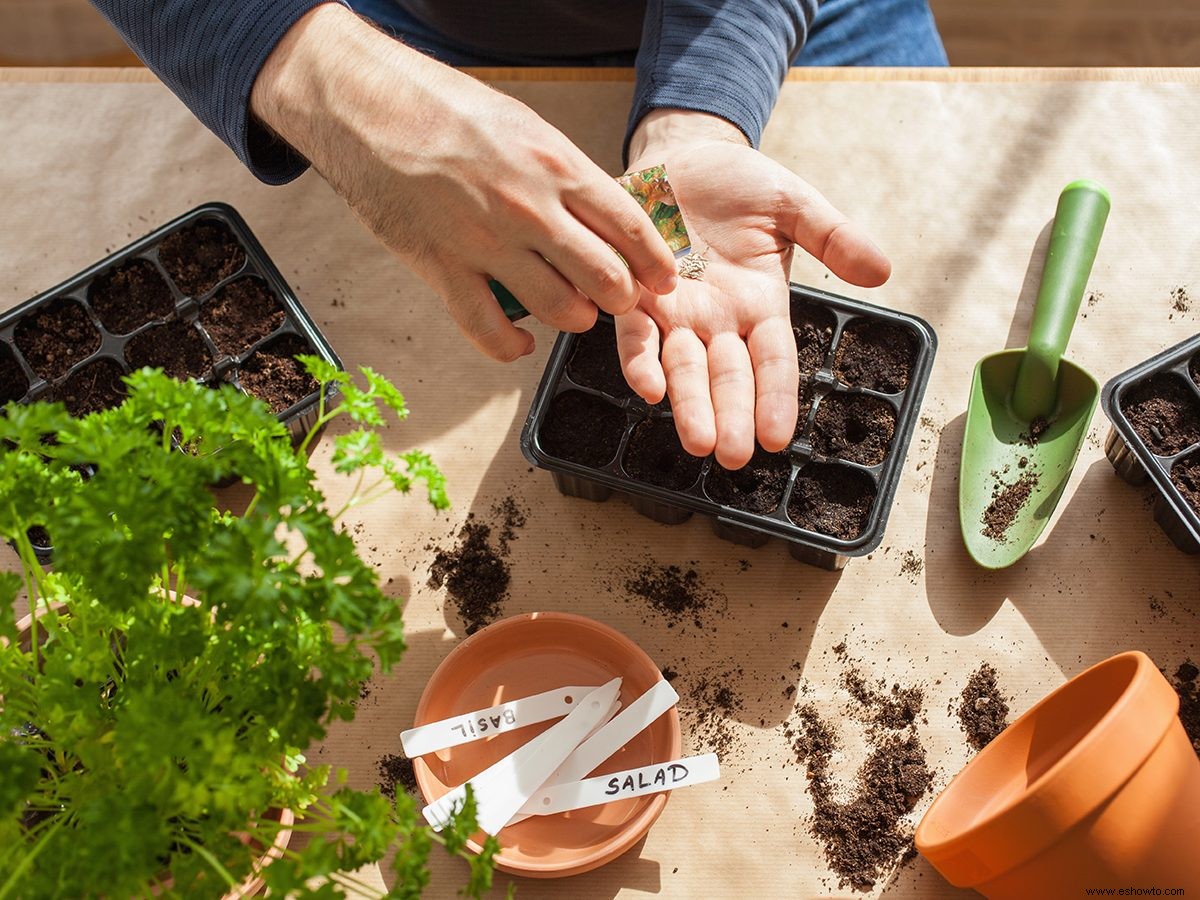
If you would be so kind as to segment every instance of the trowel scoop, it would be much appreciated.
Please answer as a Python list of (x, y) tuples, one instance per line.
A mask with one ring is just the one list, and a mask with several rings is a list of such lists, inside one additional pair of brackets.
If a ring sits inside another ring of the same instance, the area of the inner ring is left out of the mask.
[(961, 529), (968, 553), (982, 567), (993, 569), (1005, 568), (1023, 557), (1042, 533), (1066, 485), (1096, 407), (1100, 386), (1090, 374), (1063, 358), (1111, 205), (1107, 190), (1091, 180), (1078, 180), (1066, 186), (1060, 195), (1026, 348), (997, 352), (982, 359), (975, 367), (966, 421), (959, 477), (959, 508)]

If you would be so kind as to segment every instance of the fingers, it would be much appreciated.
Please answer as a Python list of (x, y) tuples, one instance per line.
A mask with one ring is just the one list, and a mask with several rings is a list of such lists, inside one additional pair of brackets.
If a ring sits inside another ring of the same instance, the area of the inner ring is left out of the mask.
[(837, 276), (850, 283), (866, 287), (878, 286), (887, 280), (891, 272), (890, 261), (861, 228), (853, 224), (817, 191), (789, 170), (783, 169), (781, 219), (779, 224), (789, 238), (827, 266)]
[(788, 320), (781, 317), (774, 317), (756, 324), (747, 337), (748, 352), (753, 366), (756, 397), (754, 412), (754, 422), (758, 441), (766, 451), (774, 452), (787, 448), (795, 431), (798, 413), (798, 364), (795, 338)]
[(628, 264), (634, 278), (656, 294), (666, 294), (675, 289), (677, 281), (676, 263), (670, 250), (650, 219), (637, 203), (616, 182), (605, 179), (596, 181), (568, 202), (568, 208), (583, 224), (615, 249)]
[(619, 315), (636, 308), (640, 297), (641, 287), (630, 269), (611, 247), (572, 216), (563, 214), (554, 230), (553, 243), (538, 248), (554, 268), (597, 306), (613, 315)]
[(704, 344), (694, 332), (686, 329), (674, 329), (664, 339), (662, 353), (662, 362), (675, 423), (683, 448), (690, 454), (703, 457), (712, 453), (716, 445), (716, 431), (708, 368), (708, 353)]
[(560, 330), (577, 333), (589, 330), (595, 324), (597, 312), (595, 305), (536, 252), (527, 251), (508, 259), (491, 274), (515, 295), (526, 309), (538, 319)]
[(662, 400), (666, 392), (666, 377), (659, 359), (659, 330), (653, 319), (642, 310), (636, 309), (629, 313), (615, 318), (615, 325), (618, 349), (622, 370), (629, 385), (635, 392), (649, 403), (656, 404)]
[(748, 462), (754, 450), (755, 434), (755, 377), (746, 343), (735, 332), (723, 332), (714, 336), (708, 347), (708, 364), (712, 406), (714, 413), (716, 433), (716, 460), (727, 469), (739, 469)]
[(461, 331), (481, 352), (499, 361), (511, 362), (534, 351), (535, 343), (531, 333), (514, 325), (506, 317), (482, 275), (466, 275), (444, 286), (442, 292), (444, 303)]

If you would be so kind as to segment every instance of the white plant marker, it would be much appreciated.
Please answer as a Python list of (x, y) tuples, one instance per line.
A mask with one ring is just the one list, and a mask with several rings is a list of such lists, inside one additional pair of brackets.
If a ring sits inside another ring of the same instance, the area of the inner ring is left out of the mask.
[(566, 686), (528, 697), (509, 701), (484, 709), (478, 710), (408, 729), (401, 733), (401, 743), (406, 756), (412, 758), (496, 735), (532, 724), (567, 715), (585, 695), (595, 690), (597, 686)]
[[(477, 803), (477, 819), (480, 830), (495, 835), (534, 792), (538, 790), (562, 763), (609, 713), (620, 692), (621, 678), (616, 678), (584, 696), (566, 717), (520, 748), (470, 779)], [(465, 799), (467, 786), (460, 785), (423, 809), (423, 815), (435, 830), (442, 829)]]
[(528, 809), (535, 806), (541, 814), (553, 814), (713, 781), (719, 778), (719, 763), (715, 753), (711, 753), (546, 787), (536, 793), (522, 809)]

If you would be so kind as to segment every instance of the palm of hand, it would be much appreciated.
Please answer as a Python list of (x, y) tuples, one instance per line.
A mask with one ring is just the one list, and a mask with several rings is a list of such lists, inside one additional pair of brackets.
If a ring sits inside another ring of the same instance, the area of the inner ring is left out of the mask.
[(681, 279), (674, 293), (660, 297), (644, 291), (638, 309), (616, 320), (623, 368), (631, 386), (652, 403), (668, 393), (683, 448), (698, 456), (715, 451), (720, 464), (736, 469), (749, 460), (756, 438), (765, 450), (780, 451), (791, 441), (797, 417), (798, 362), (790, 322), (787, 280), (795, 240), (849, 281), (878, 284), (887, 277), (887, 263), (875, 246), (792, 173), (748, 146), (715, 141), (690, 148), (668, 159), (668, 174), (695, 250), (703, 253), (708, 263), (701, 280)]

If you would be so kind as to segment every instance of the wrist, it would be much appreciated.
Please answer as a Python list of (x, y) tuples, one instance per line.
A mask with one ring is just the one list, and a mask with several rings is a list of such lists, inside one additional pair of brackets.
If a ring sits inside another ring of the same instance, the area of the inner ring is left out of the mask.
[(748, 146), (750, 142), (738, 127), (727, 120), (710, 113), (679, 109), (655, 109), (642, 118), (630, 139), (628, 171), (637, 171), (644, 168), (666, 162), (671, 154), (693, 145), (721, 141)]

